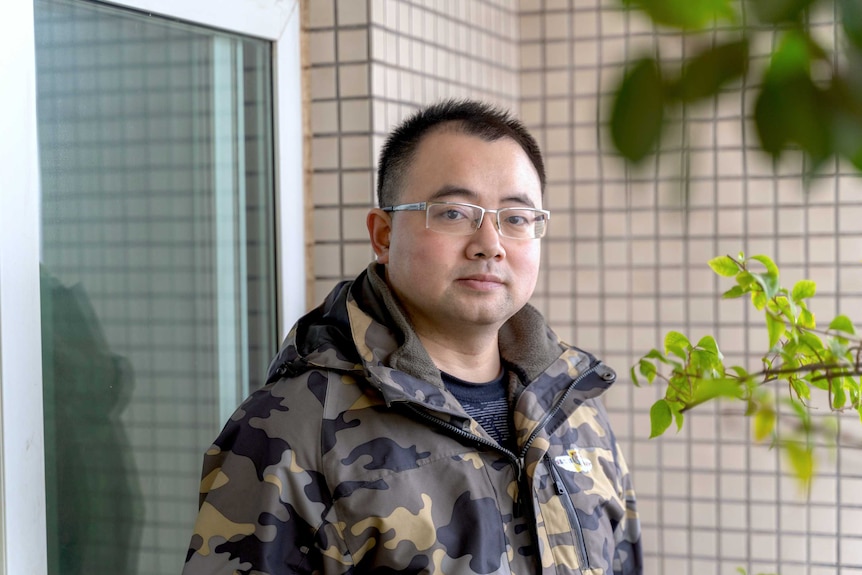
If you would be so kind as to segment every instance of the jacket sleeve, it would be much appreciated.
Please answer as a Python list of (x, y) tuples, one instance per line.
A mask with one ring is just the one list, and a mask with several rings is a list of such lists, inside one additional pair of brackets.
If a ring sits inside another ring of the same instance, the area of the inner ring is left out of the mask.
[[(200, 507), (182, 575), (229, 575), (252, 572), (267, 575), (302, 573), (339, 573), (347, 570), (344, 547), (328, 519), (332, 509), (332, 502), (322, 475), (308, 463), (315, 460), (313, 436), (297, 437), (291, 430), (319, 430), (319, 424), (309, 429), (302, 414), (315, 411), (291, 406), (289, 398), (272, 392), (277, 383), (259, 390), (238, 408), (204, 458), (200, 495)], [(299, 444), (301, 438), (302, 449), (295, 449), (292, 443)]]
[(614, 438), (617, 466), (620, 479), (620, 499), (625, 502), (625, 518), (617, 526), (615, 536), (617, 543), (613, 563), (614, 575), (643, 575), (643, 554), (640, 525), (635, 494), (631, 474), (619, 445)]

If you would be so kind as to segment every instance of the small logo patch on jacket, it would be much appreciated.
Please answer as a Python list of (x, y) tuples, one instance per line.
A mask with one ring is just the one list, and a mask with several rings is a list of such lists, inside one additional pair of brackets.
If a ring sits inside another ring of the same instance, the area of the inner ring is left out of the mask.
[(590, 473), (592, 469), (592, 462), (580, 449), (572, 449), (567, 451), (567, 455), (555, 457), (555, 463), (561, 468), (571, 472), (580, 473)]

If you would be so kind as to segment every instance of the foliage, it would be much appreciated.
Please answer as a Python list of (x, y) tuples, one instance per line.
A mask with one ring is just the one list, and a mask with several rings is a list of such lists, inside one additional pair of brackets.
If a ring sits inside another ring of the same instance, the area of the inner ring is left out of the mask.
[[(650, 412), (651, 437), (660, 436), (674, 423), (679, 430), (689, 409), (719, 398), (743, 403), (746, 415), (751, 416), (754, 439), (761, 442), (768, 440), (785, 455), (797, 477), (807, 486), (817, 470), (814, 449), (819, 440), (835, 441), (836, 427), (823, 418), (811, 418), (811, 407), (816, 395), (823, 396), (831, 411), (856, 410), (862, 419), (862, 343), (851, 320), (845, 315), (836, 316), (825, 330), (818, 328), (807, 301), (816, 294), (816, 283), (810, 280), (797, 281), (791, 290), (780, 286), (778, 266), (764, 254), (746, 257), (741, 252), (737, 258), (722, 255), (709, 261), (710, 268), (720, 276), (734, 279), (736, 284), (722, 294), (725, 299), (748, 297), (755, 309), (763, 313), (769, 345), (762, 357), (762, 369), (751, 372), (740, 366), (726, 366), (714, 336), (706, 335), (693, 344), (683, 332), (671, 331), (665, 335), (663, 350), (653, 349), (641, 358), (631, 371), (634, 384), (666, 382), (666, 394), (652, 405)], [(786, 396), (776, 401), (773, 388), (786, 390)], [(786, 418), (791, 423), (778, 428), (779, 418)]]
[[(808, 159), (809, 175), (831, 158), (844, 158), (862, 172), (862, 75), (855, 73), (862, 64), (862, 3), (858, 0), (622, 0), (627, 6), (641, 10), (659, 27), (662, 36), (677, 34), (695, 49), (681, 61), (652, 54), (633, 59), (616, 89), (610, 122), (612, 142), (624, 158), (636, 163), (657, 150), (668, 110), (715, 97), (732, 82), (757, 88), (753, 114), (761, 149), (777, 160), (786, 149), (800, 149)], [(818, 38), (809, 21), (812, 14), (826, 13), (837, 22), (833, 46)], [(748, 66), (756, 46), (772, 46), (765, 66)]]

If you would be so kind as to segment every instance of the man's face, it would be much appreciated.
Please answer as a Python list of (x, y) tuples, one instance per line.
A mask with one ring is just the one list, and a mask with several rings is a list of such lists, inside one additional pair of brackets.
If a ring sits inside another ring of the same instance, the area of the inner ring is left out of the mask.
[[(392, 219), (387, 241), (375, 246), (379, 262), (387, 264), (388, 282), (408, 313), (418, 334), (428, 336), (486, 328), (496, 330), (527, 303), (535, 288), (540, 260), (540, 241), (505, 238), (499, 235), (495, 223), (495, 214), (486, 213), (482, 225), (472, 236), (459, 236), (442, 234), (425, 228), (425, 211), (405, 211), (387, 214)], [(536, 171), (525, 152), (514, 140), (507, 138), (488, 141), (445, 128), (425, 136), (418, 146), (413, 162), (404, 180), (398, 204), (434, 201), (464, 202), (490, 209), (509, 207), (542, 207), (541, 185)]]

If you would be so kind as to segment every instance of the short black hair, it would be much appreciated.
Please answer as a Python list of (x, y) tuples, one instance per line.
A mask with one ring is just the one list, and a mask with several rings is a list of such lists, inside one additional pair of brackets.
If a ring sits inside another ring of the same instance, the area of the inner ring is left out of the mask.
[(542, 193), (544, 194), (546, 175), (541, 151), (536, 141), (522, 123), (508, 112), (481, 101), (449, 99), (420, 109), (405, 119), (390, 133), (381, 150), (377, 173), (377, 200), (380, 207), (393, 206), (398, 200), (404, 177), (423, 138), (444, 125), (464, 134), (478, 137), (489, 142), (508, 137), (520, 145), (532, 163), (539, 177)]

